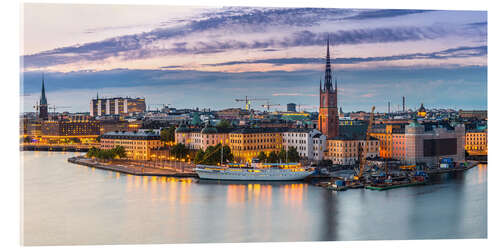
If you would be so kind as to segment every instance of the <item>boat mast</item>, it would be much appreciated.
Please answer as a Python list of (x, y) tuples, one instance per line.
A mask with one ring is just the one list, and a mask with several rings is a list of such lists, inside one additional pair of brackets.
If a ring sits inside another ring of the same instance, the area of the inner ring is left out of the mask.
[(286, 163), (288, 163), (288, 144), (286, 147)]

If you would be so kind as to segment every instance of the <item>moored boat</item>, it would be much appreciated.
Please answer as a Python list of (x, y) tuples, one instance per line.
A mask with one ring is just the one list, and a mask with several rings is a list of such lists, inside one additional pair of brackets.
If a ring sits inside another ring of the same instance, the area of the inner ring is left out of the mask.
[(314, 172), (310, 169), (303, 167), (298, 163), (260, 163), (255, 158), (250, 165), (246, 164), (229, 164), (220, 166), (204, 165), (197, 165), (195, 170), (200, 179), (225, 180), (243, 180), (247, 181), (251, 180), (260, 181), (284, 181), (303, 180)]

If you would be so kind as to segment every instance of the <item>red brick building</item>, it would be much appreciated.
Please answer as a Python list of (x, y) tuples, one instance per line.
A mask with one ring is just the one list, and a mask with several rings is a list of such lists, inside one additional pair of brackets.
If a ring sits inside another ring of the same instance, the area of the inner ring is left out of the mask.
[(329, 40), (327, 43), (327, 54), (326, 59), (325, 80), (323, 87), (320, 80), (320, 104), (318, 122), (318, 127), (322, 134), (326, 135), (328, 140), (329, 139), (339, 136), (339, 117), (337, 103), (337, 82), (335, 79), (335, 88), (333, 88), (332, 83), (332, 73), (330, 61), (329, 44)]

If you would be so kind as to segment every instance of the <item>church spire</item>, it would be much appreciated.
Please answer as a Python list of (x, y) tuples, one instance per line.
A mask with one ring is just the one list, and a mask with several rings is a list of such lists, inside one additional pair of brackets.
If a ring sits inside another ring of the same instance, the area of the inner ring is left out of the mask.
[(328, 36), (327, 43), (327, 54), (326, 58), (325, 77), (325, 89), (328, 90), (332, 90), (332, 76), (330, 59), (329, 44), (329, 38)]
[(44, 80), (44, 75), (42, 72), (42, 88), (41, 92), (40, 105), (47, 105), (47, 101), (45, 93)]

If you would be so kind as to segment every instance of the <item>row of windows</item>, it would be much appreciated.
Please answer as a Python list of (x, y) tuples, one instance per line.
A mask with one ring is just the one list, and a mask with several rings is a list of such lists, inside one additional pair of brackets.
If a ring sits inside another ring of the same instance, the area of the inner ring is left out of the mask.
[(269, 145), (256, 145), (252, 146), (233, 146), (232, 149), (237, 150), (251, 150), (268, 149), (277, 149), (281, 148), (279, 146)]
[(253, 143), (274, 143), (278, 140), (274, 139), (269, 139), (269, 138), (267, 139), (261, 139), (245, 140), (236, 140), (230, 139), (231, 143), (246, 143), (244, 144)]

